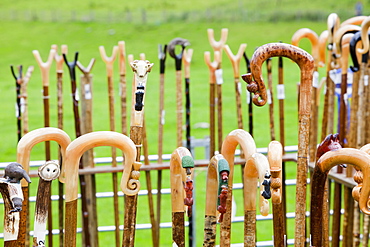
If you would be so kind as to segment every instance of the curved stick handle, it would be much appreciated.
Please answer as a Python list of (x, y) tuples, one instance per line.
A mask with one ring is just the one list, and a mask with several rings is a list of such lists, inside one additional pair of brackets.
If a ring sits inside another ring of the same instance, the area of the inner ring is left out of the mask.
[(49, 86), (49, 73), (50, 67), (52, 63), (53, 59), (55, 55), (55, 50), (53, 49), (51, 49), (48, 57), (47, 62), (43, 62), (41, 58), (40, 54), (38, 50), (33, 50), (33, 54), (40, 68), (42, 77), (42, 82), (45, 87)]
[(300, 104), (300, 114), (309, 114), (310, 110), (310, 104), (304, 104), (310, 102), (310, 95), (306, 92), (311, 92), (312, 82), (312, 78), (314, 67), (314, 58), (304, 50), (290, 44), (278, 43), (269, 43), (271, 44), (266, 44), (260, 47), (255, 51), (251, 60), (251, 73), (242, 75), (243, 80), (248, 83), (247, 90), (254, 94), (253, 103), (258, 106), (262, 106), (266, 104), (267, 100), (267, 93), (262, 74), (261, 68), (264, 61), (271, 57), (280, 56), (289, 58), (296, 62), (301, 69), (300, 100), (305, 103)]
[(361, 27), (361, 38), (363, 47), (362, 48), (358, 48), (357, 51), (361, 54), (367, 53), (369, 50), (369, 40), (368, 33), (370, 25), (370, 17), (368, 17), (362, 22)]
[[(67, 147), (71, 141), (69, 136), (62, 130), (57, 128), (49, 127), (45, 128), (41, 128), (31, 131), (24, 135), (18, 143), (17, 150), (17, 162), (21, 164), (26, 172), (29, 173), (29, 164), (31, 151), (33, 147), (37, 144), (41, 142), (48, 141), (56, 141), (60, 145), (61, 149), (61, 155), (65, 161), (65, 151)], [(29, 185), (24, 181), (22, 181), (22, 187), (26, 187)]]
[(340, 46), (341, 48), (341, 58), (340, 62), (341, 64), (342, 74), (347, 74), (348, 65), (349, 51), (349, 45), (351, 40), (354, 35), (355, 34), (349, 33), (348, 33), (343, 36), (342, 41)]
[(340, 26), (351, 25), (361, 25), (366, 18), (368, 18), (368, 16), (354, 16), (356, 17), (352, 17), (344, 21), (340, 24)]
[(110, 77), (114, 76), (113, 75), (113, 64), (116, 58), (117, 53), (119, 48), (117, 47), (119, 46), (114, 46), (112, 50), (112, 56), (110, 57), (107, 56), (106, 53), (104, 46), (99, 46), (99, 48), (100, 54), (102, 59), (106, 65), (107, 76)]
[(270, 174), (270, 169), (268, 160), (265, 155), (259, 153), (255, 153), (247, 159), (244, 169), (244, 173), (243, 177), (244, 183), (244, 210), (247, 211), (256, 210), (256, 194), (258, 181), (260, 185), (260, 192), (261, 192), (259, 197), (260, 201), (260, 212), (263, 216), (267, 216), (269, 211), (269, 203), (262, 195), (262, 191), (263, 193), (265, 187), (262, 183), (264, 179), (266, 173)]
[(119, 67), (120, 75), (126, 75), (126, 54), (125, 41), (120, 41), (118, 42), (119, 54)]
[[(358, 54), (356, 51), (357, 46), (359, 45), (359, 41), (361, 41), (361, 32), (357, 32), (352, 38), (350, 42), (350, 53), (353, 64), (353, 66), (350, 66), (350, 69), (354, 72), (356, 72), (360, 70), (360, 65), (358, 59)], [(368, 53), (364, 53), (366, 54), (362, 54), (362, 62), (363, 62), (367, 61), (368, 57)], [(370, 36), (370, 33), (369, 34)]]
[[(64, 60), (63, 55), (58, 55), (57, 50), (58, 50), (58, 46), (55, 44), (54, 43), (51, 47), (51, 49), (55, 50), (55, 56), (54, 58), (56, 62), (56, 68), (57, 72), (63, 72), (63, 68)], [(61, 48), (61, 53), (63, 54), (67, 54), (68, 52), (68, 46), (66, 45), (62, 45)]]
[(300, 40), (304, 38), (308, 38), (310, 42), (312, 47), (312, 51), (311, 53), (315, 61), (316, 66), (320, 65), (319, 64), (320, 59), (319, 52), (319, 38), (317, 34), (312, 30), (308, 28), (301, 28), (294, 33), (292, 37), (292, 45), (297, 46), (298, 48)]
[(182, 61), (184, 65), (184, 72), (185, 78), (190, 78), (190, 65), (193, 53), (193, 49), (187, 49), (189, 50), (184, 49), (182, 59)]
[(328, 39), (329, 31), (327, 30), (325, 30), (320, 34), (319, 39), (319, 45), (318, 43), (319, 49), (318, 47), (319, 53), (319, 67), (324, 67), (326, 62), (326, 52), (327, 48), (326, 44)]
[(345, 25), (347, 26), (342, 26), (338, 29), (334, 35), (333, 42), (335, 50), (334, 49), (335, 54), (334, 52), (336, 58), (340, 58), (341, 56), (342, 50), (341, 52), (342, 40), (344, 35), (350, 33), (356, 33), (361, 30), (359, 26), (353, 25)]
[(275, 204), (280, 204), (282, 201), (282, 189), (281, 191), (282, 185), (282, 160), (283, 148), (280, 142), (276, 141), (272, 141), (269, 143), (268, 150), (268, 159), (270, 166), (270, 170), (272, 177), (271, 185), (272, 191), (272, 203)]
[(132, 140), (128, 137), (120, 133), (109, 131), (98, 131), (88, 133), (77, 138), (68, 145), (66, 152), (66, 157), (64, 161), (65, 165), (64, 164), (65, 169), (66, 203), (77, 199), (78, 187), (78, 168), (79, 161), (84, 152), (92, 148), (100, 146), (112, 146), (121, 149), (124, 154), (125, 159), (124, 170), (121, 181), (121, 188), (124, 193), (128, 195), (133, 195), (137, 194), (140, 188), (140, 182), (137, 180), (130, 182), (131, 170), (138, 171), (134, 164), (136, 156), (136, 148)]
[(328, 16), (327, 21), (327, 30), (329, 31), (328, 40), (328, 49), (331, 50), (333, 49), (333, 37), (337, 30), (339, 29), (340, 25), (340, 19), (336, 13), (332, 13)]
[(230, 48), (227, 44), (225, 45), (224, 46), (224, 50), (229, 58), (232, 64), (234, 73), (234, 78), (239, 78), (240, 74), (239, 69), (240, 61), (243, 56), (245, 50), (247, 46), (247, 44), (243, 43), (240, 46), (238, 51), (236, 55), (233, 54)]
[(214, 30), (212, 29), (207, 29), (208, 39), (210, 44), (214, 51), (220, 51), (220, 53), (221, 53), (224, 46), (227, 40), (228, 33), (228, 29), (227, 28), (223, 28), (222, 30), (221, 28), (221, 37), (219, 41), (216, 41), (214, 38)]

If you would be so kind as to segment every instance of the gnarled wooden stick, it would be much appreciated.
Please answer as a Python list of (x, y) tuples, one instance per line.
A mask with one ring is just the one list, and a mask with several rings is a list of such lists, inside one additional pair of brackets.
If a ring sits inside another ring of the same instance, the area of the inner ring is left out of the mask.
[(270, 165), (271, 179), (271, 187), (272, 191), (271, 195), (273, 215), (274, 242), (274, 246), (284, 246), (287, 244), (284, 237), (286, 233), (286, 226), (285, 222), (286, 218), (282, 202), (282, 159), (283, 149), (281, 144), (277, 141), (273, 141), (269, 143), (268, 150), (268, 161)]
[[(203, 246), (211, 247), (215, 246), (216, 240), (217, 210), (222, 211), (221, 216), (226, 212), (226, 204), (227, 194), (223, 194), (228, 191), (227, 190), (229, 170), (230, 170), (228, 163), (221, 154), (217, 154), (211, 158), (208, 168), (207, 172), (206, 197), (205, 220), (204, 221), (204, 237)], [(223, 193), (221, 196), (221, 192)], [(221, 217), (220, 220), (222, 222)]]
[(244, 190), (243, 188), (244, 196), (244, 246), (254, 247), (256, 244), (256, 209), (257, 185), (260, 184), (260, 193), (259, 197), (260, 211), (263, 216), (267, 216), (269, 209), (269, 202), (267, 201), (272, 195), (268, 193), (269, 191), (269, 182), (266, 183), (268, 189), (267, 194), (263, 194), (265, 187), (264, 178), (270, 178), (270, 171), (269, 164), (267, 158), (263, 155), (259, 153), (255, 153), (248, 158), (245, 165), (243, 178), (244, 182)]
[[(352, 164), (363, 172), (364, 178), (368, 178), (370, 171), (370, 155), (361, 150), (350, 148), (345, 148), (334, 151), (330, 151), (321, 156), (315, 167), (312, 179), (311, 204), (311, 242), (312, 246), (321, 247), (322, 246), (322, 214), (323, 196), (322, 189), (330, 169), (336, 165), (343, 164)], [(370, 183), (369, 179), (364, 179), (360, 194), (358, 196), (359, 202), (359, 206), (363, 213), (370, 214), (368, 201), (370, 193)]]
[[(267, 96), (264, 82), (262, 77), (261, 66), (264, 61), (270, 57), (279, 56), (288, 57), (297, 63), (301, 70), (300, 94), (299, 103), (299, 130), (298, 137), (299, 141), (298, 146), (297, 188), (296, 193), (296, 218), (295, 241), (295, 246), (303, 246), (305, 243), (305, 221), (306, 199), (306, 184), (308, 160), (309, 128), (310, 124), (311, 106), (312, 77), (314, 68), (314, 61), (312, 56), (300, 48), (291, 45), (280, 43), (271, 43), (259, 47), (255, 52), (251, 60), (251, 74), (242, 75), (243, 79), (250, 85), (247, 86), (248, 90), (254, 93), (253, 101), (256, 105), (261, 106), (265, 104), (267, 100)], [(252, 75), (253, 77), (255, 81), (252, 81)]]
[(170, 167), (170, 174), (172, 214), (172, 234), (173, 242), (179, 247), (185, 247), (184, 210), (184, 202), (185, 194), (184, 187), (187, 180), (187, 176), (191, 176), (191, 170), (194, 166), (194, 162), (189, 150), (183, 147), (179, 147), (171, 154)]
[(251, 135), (247, 132), (241, 129), (237, 129), (230, 132), (226, 137), (222, 145), (221, 152), (229, 164), (230, 168), (229, 178), (227, 199), (226, 206), (226, 212), (224, 216), (223, 222), (221, 224), (220, 235), (221, 239), (220, 246), (230, 246), (231, 219), (232, 192), (233, 179), (234, 165), (234, 158), (235, 152), (237, 145), (240, 145), (242, 149), (246, 159), (247, 159), (256, 152), (256, 146), (254, 140)]
[(140, 188), (139, 174), (140, 163), (135, 163), (136, 151), (135, 145), (131, 139), (124, 135), (116, 132), (106, 131), (102, 131), (98, 132), (94, 132), (88, 133), (77, 138), (66, 148), (65, 171), (66, 201), (65, 209), (66, 213), (65, 218), (65, 236), (64, 245), (75, 247), (76, 243), (77, 213), (78, 174), (79, 160), (84, 152), (94, 147), (103, 146), (112, 146), (121, 149), (125, 156), (124, 170), (121, 181), (121, 189), (126, 195), (131, 196), (137, 194)]

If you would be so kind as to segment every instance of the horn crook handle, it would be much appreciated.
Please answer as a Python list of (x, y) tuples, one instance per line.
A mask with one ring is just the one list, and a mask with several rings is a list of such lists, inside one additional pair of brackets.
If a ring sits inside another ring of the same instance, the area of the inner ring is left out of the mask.
[(227, 28), (223, 28), (222, 30), (221, 28), (221, 37), (219, 41), (216, 41), (214, 38), (214, 30), (212, 29), (207, 29), (208, 39), (211, 46), (214, 50), (215, 51), (219, 51), (221, 52), (227, 40), (228, 33), (228, 29)]
[(361, 38), (363, 46), (361, 50), (361, 48), (359, 48), (356, 50), (361, 54), (363, 54), (369, 51), (369, 40), (368, 33), (370, 25), (370, 17), (368, 17), (362, 22), (361, 27)]
[(300, 40), (304, 38), (308, 38), (311, 44), (312, 48), (312, 55), (315, 61), (315, 66), (318, 67), (320, 61), (319, 48), (319, 38), (317, 34), (312, 30), (308, 28), (301, 28), (294, 33), (292, 37), (292, 45), (296, 46), (298, 47)]

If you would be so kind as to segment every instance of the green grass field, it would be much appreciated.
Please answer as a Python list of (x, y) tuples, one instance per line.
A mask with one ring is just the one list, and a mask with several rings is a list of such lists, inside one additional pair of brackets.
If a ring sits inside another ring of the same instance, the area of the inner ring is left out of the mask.
[[(28, 88), (29, 130), (43, 127), (42, 92), (41, 74), (31, 50), (38, 50), (45, 61), (52, 44), (68, 44), (68, 57), (71, 61), (75, 51), (79, 51), (79, 60), (86, 67), (92, 57), (97, 59), (93, 71), (93, 125), (95, 131), (109, 129), (107, 81), (104, 64), (99, 55), (99, 46), (103, 45), (110, 57), (112, 47), (122, 40), (126, 42), (126, 52), (138, 58), (140, 53), (145, 53), (146, 59), (155, 64), (148, 78), (145, 104), (147, 133), (150, 154), (157, 153), (159, 85), (159, 67), (157, 51), (158, 44), (164, 44), (176, 37), (188, 38), (194, 51), (191, 66), (191, 135), (200, 140), (209, 134), (209, 129), (193, 128), (198, 123), (209, 122), (208, 98), (209, 92), (209, 73), (203, 57), (205, 51), (211, 51), (207, 36), (207, 29), (212, 27), (218, 40), (221, 28), (228, 28), (229, 32), (227, 43), (235, 54), (241, 43), (247, 43), (246, 53), (251, 57), (255, 48), (266, 43), (282, 41), (288, 43), (296, 30), (305, 27), (310, 28), (319, 34), (326, 29), (326, 16), (332, 12), (338, 13), (342, 20), (353, 17), (355, 1), (323, 1), (313, 0), (309, 2), (288, 0), (266, 1), (236, 1), (232, 4), (226, 0), (208, 1), (170, 1), (142, 2), (139, 8), (132, 2), (119, 3), (110, 1), (62, 1), (57, 4), (40, 1), (4, 1), (0, 2), (0, 88), (1, 96), (0, 133), (2, 140), (0, 144), (1, 162), (10, 162), (16, 160), (16, 147), (17, 143), (15, 109), (15, 84), (8, 65), (35, 66)], [(285, 110), (286, 126), (286, 145), (294, 145), (298, 144), (297, 85), (299, 81), (299, 66), (284, 58), (284, 76), (286, 88)], [(166, 61), (165, 90), (165, 110), (164, 153), (171, 153), (176, 147), (175, 72), (174, 60), (168, 56)], [(224, 136), (237, 127), (233, 73), (230, 61), (224, 53), (223, 58), (223, 118)], [(270, 140), (270, 131), (268, 113), (268, 106), (254, 108), (254, 137), (257, 147), (266, 147)], [(196, 173), (196, 198), (197, 246), (201, 245), (203, 234), (203, 224), (206, 169), (199, 169)], [(69, 77), (65, 66), (64, 85), (64, 121), (65, 131), (74, 139), (74, 124), (70, 92)], [(113, 225), (113, 213), (112, 198), (98, 199), (99, 225)], [(50, 71), (50, 96), (51, 126), (57, 127), (57, 113), (55, 63)], [(139, 197), (137, 223), (149, 223), (149, 218), (147, 197)], [(258, 240), (272, 240), (272, 221), (258, 222), (258, 233)], [(116, 60), (114, 71), (116, 107), (116, 124), (117, 132), (121, 130), (118, 87), (118, 64)], [(111, 191), (112, 185), (110, 174), (97, 175), (97, 192)], [(136, 235), (136, 246), (149, 246), (148, 241), (151, 237), (150, 230), (137, 230)], [(163, 197), (162, 222), (171, 222), (170, 195)], [(135, 18), (130, 22), (126, 22), (121, 18), (105, 19), (97, 18), (111, 12), (116, 16), (131, 11)], [(113, 231), (99, 234), (99, 245), (113, 246), (114, 236)], [(92, 21), (71, 20), (70, 15), (74, 11), (78, 17), (90, 11), (96, 11), (96, 20)], [(233, 228), (232, 243), (239, 243), (243, 241), (242, 223), (237, 223)], [(44, 160), (44, 145), (38, 143), (32, 153), (31, 160)], [(171, 246), (171, 228), (161, 230), (161, 246)], [(100, 147), (94, 149), (96, 157), (105, 157), (110, 155), (110, 148)], [(234, 195), (238, 205), (237, 215), (242, 216), (242, 191), (236, 191)], [(247, 131), (247, 107), (245, 90), (242, 96), (243, 103), (244, 125)], [(288, 163), (288, 178), (295, 178), (295, 164)], [(164, 171), (163, 188), (169, 188), (169, 173)], [(274, 84), (277, 84), (277, 59), (273, 59)], [(294, 211), (294, 196), (289, 196), (289, 212)], [(276, 135), (278, 136), (278, 105), (275, 104)], [(310, 52), (310, 43), (304, 39), (300, 46)], [(204, 150), (198, 147), (196, 154), (197, 159), (204, 158)], [(33, 179), (31, 194), (36, 195), (37, 180)], [(289, 238), (293, 237), (294, 221), (290, 220)], [(52, 145), (52, 158), (57, 160), (57, 146)], [(146, 22), (139, 21), (143, 8), (147, 14)], [(131, 82), (133, 74), (127, 65), (127, 81)], [(236, 169), (235, 182), (241, 182), (240, 169)], [(146, 189), (144, 173), (141, 174), (142, 188)], [(241, 64), (241, 74), (246, 72), (244, 60)], [(121, 199), (121, 221), (123, 223), (123, 199)], [(153, 184), (156, 184), (156, 172), (152, 172)], [(325, 71), (320, 69), (320, 78), (325, 76)], [(295, 187), (291, 187), (288, 194), (293, 195)], [(212, 18), (208, 17), (205, 10), (212, 12)], [(53, 21), (53, 11), (59, 15)], [(165, 9), (168, 17), (162, 17)], [(52, 216), (57, 219), (56, 209)], [(364, 13), (368, 6), (364, 2)], [(55, 186), (53, 194), (58, 194)], [(31, 213), (35, 206), (31, 204)], [(128, 92), (132, 91), (129, 83)], [(54, 220), (55, 229), (58, 221)], [(31, 17), (27, 18), (25, 10)], [(241, 88), (245, 88), (244, 81)]]

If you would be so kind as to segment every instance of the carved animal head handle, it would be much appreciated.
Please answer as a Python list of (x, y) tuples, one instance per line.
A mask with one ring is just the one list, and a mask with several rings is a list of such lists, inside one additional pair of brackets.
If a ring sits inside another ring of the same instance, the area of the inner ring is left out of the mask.
[[(167, 47), (169, 55), (175, 59), (175, 63), (176, 69), (177, 71), (181, 70), (182, 60), (183, 54), (185, 47), (190, 45), (190, 43), (188, 40), (181, 38), (175, 38), (169, 42)], [(181, 46), (181, 50), (179, 54), (176, 54), (176, 46), (179, 45)]]
[[(356, 72), (360, 70), (360, 65), (358, 59), (358, 54), (356, 50), (357, 46), (362, 39), (361, 34), (361, 32), (357, 32), (352, 38), (350, 42), (350, 53), (353, 64), (353, 66), (350, 66), (350, 69), (354, 72)], [(365, 53), (361, 55), (362, 63), (363, 63), (367, 62), (368, 58), (368, 53)], [(370, 31), (368, 34), (369, 38), (370, 36)]]
[(258, 106), (262, 106), (266, 104), (267, 100), (267, 94), (265, 84), (262, 76), (262, 72), (261, 68), (264, 61), (271, 57), (281, 56), (289, 58), (298, 64), (301, 70), (301, 81), (300, 85), (301, 99), (302, 104), (300, 104), (300, 114), (309, 114), (310, 110), (310, 104), (305, 104), (310, 101), (310, 96), (306, 92), (311, 92), (313, 71), (314, 67), (314, 60), (312, 56), (305, 51), (293, 45), (281, 43), (269, 43), (271, 44), (266, 44), (260, 47), (255, 51), (251, 60), (251, 73), (242, 75), (243, 80), (248, 84), (247, 87), (248, 91), (254, 94), (253, 103)]

